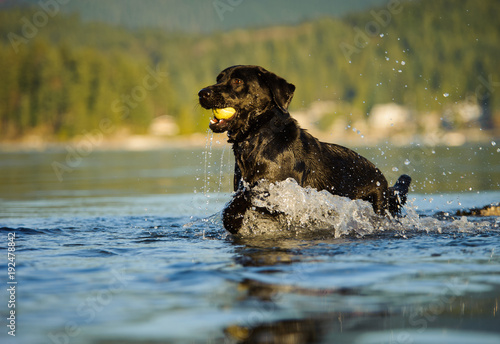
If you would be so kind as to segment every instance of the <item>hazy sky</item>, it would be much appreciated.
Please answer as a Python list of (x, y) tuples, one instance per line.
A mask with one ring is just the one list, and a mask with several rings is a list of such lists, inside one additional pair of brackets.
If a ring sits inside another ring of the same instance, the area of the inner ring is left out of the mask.
[(66, 0), (62, 1), (16, 0), (0, 0), (0, 7), (15, 6), (22, 4), (30, 4), (39, 9), (43, 3), (56, 3), (59, 7), (56, 11), (71, 12), (78, 12), (83, 20), (100, 21), (132, 27), (158, 27), (173, 31), (203, 32), (285, 24), (294, 24), (307, 20), (325, 16), (341, 16), (348, 13), (386, 4), (388, 0), (292, 0), (124, 0)]

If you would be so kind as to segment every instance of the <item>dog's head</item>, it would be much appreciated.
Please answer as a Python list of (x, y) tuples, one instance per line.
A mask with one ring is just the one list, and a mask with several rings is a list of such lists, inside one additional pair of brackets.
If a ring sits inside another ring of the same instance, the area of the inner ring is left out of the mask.
[(213, 110), (214, 116), (209, 126), (216, 133), (227, 131), (230, 135), (249, 130), (254, 123), (258, 123), (260, 116), (275, 107), (285, 114), (291, 101), (295, 87), (282, 78), (258, 66), (250, 66), (240, 65), (227, 68), (217, 76), (217, 83), (202, 89), (199, 93), (199, 102), (202, 107)]

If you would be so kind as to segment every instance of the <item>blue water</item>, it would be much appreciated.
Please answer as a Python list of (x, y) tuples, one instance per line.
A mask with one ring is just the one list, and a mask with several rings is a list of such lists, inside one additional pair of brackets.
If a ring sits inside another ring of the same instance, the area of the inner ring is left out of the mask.
[[(230, 153), (226, 150), (163, 150), (144, 152), (93, 152), (60, 181), (53, 175), (52, 161), (64, 161), (66, 152), (1, 153), (0, 218), (2, 289), (0, 307), (2, 322), (1, 343), (466, 343), (499, 343), (500, 255), (500, 221), (498, 217), (470, 217), (452, 216), (457, 210), (499, 202), (498, 156), (482, 151), (493, 159), (489, 167), (463, 163), (464, 154), (481, 151), (466, 148), (451, 166), (437, 166), (447, 160), (438, 158), (427, 168), (435, 174), (414, 171), (415, 184), (407, 214), (409, 220), (400, 226), (380, 228), (361, 235), (356, 232), (336, 236), (323, 233), (300, 232), (286, 236), (258, 236), (232, 237), (221, 228), (220, 211), (230, 197)], [(8, 272), (7, 247), (9, 233), (15, 233), (16, 337), (8, 334)], [(444, 168), (447, 178), (457, 177), (445, 185), (440, 177)], [(395, 162), (378, 162), (386, 172)], [(425, 178), (434, 182), (424, 188)], [(482, 178), (481, 186), (472, 178)], [(464, 183), (462, 191), (454, 185)], [(398, 172), (406, 172), (404, 164)]]

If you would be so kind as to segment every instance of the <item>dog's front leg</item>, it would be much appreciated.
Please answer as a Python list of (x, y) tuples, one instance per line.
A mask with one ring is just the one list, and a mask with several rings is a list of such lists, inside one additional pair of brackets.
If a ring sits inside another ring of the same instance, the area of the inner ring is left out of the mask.
[(223, 222), (225, 229), (231, 233), (236, 235), (242, 226), (245, 213), (251, 207), (250, 194), (245, 188), (239, 188), (236, 192), (232, 200), (228, 203), (223, 211)]

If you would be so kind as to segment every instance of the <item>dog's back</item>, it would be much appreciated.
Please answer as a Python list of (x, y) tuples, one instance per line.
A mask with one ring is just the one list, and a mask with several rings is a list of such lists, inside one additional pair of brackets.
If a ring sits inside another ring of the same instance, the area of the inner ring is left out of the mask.
[(300, 131), (300, 139), (296, 140), (292, 149), (295, 153), (295, 169), (301, 166), (304, 171), (302, 180), (298, 180), (299, 185), (305, 187), (309, 186), (318, 190), (326, 190), (334, 194), (354, 199), (361, 199), (371, 202), (376, 213), (384, 215), (387, 209), (393, 216), (398, 214), (406, 200), (406, 196), (411, 178), (405, 175), (401, 176), (395, 186), (389, 188), (386, 179), (380, 170), (371, 162), (351, 149), (335, 144), (321, 142), (304, 130), (299, 128), (295, 120), (291, 119)]

